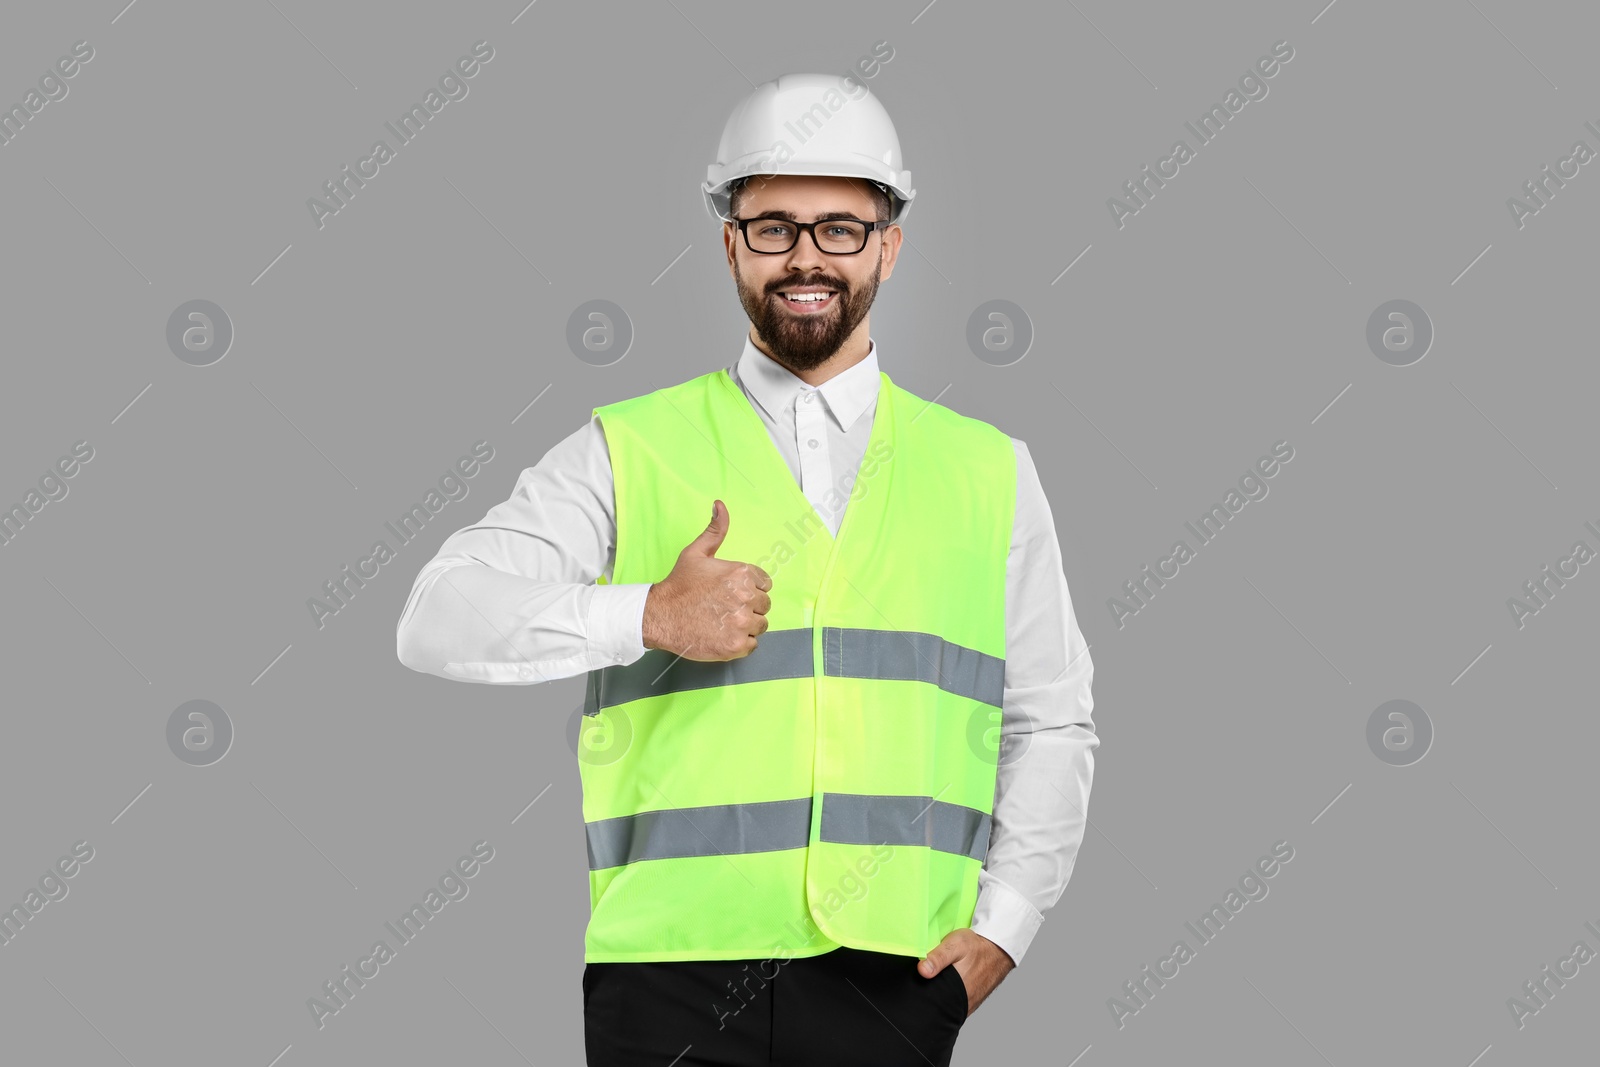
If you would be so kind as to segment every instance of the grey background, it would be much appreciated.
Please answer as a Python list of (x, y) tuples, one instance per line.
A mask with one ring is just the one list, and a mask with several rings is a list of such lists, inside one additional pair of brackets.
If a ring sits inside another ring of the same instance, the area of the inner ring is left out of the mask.
[[(8, 507), (81, 438), (96, 455), (0, 555), (6, 622), (0, 902), (15, 903), (79, 839), (96, 854), (0, 955), (0, 1032), (7, 1062), (94, 1064), (579, 1063), (586, 881), (576, 762), (562, 735), (582, 678), (529, 688), (447, 683), (398, 664), (393, 630), (413, 577), (449, 532), (475, 520), (592, 407), (732, 363), (746, 325), (698, 189), (728, 110), (755, 83), (794, 69), (844, 73), (882, 39), (895, 51), (870, 84), (894, 116), (918, 192), (901, 261), (872, 316), (883, 367), (896, 381), (1028, 441), (1051, 501), (1079, 621), (1093, 651), (1099, 749), (1088, 831), (1072, 882), (1024, 960), (965, 1027), (955, 1062), (1134, 1064), (1197, 1059), (1280, 1064), (1543, 1064), (1594, 1055), (1594, 963), (1519, 1030), (1505, 1002), (1600, 923), (1600, 869), (1592, 842), (1597, 577), (1591, 563), (1520, 629), (1505, 602), (1600, 523), (1593, 443), (1593, 244), (1600, 191), (1591, 163), (1520, 230), (1505, 203), (1600, 121), (1594, 11), (1577, 4), (1460, 2), (1164, 5), (974, 3), (652, 4), (220, 4), (10, 5), (0, 39), (0, 103), (13, 104), (80, 38), (96, 55), (0, 155), (6, 379), (0, 427), (0, 498)], [(305, 1005), (479, 839), (496, 849), (469, 889), (319, 1031)], [(304, 205), (481, 38), (495, 51), (470, 86), (320, 231)], [(1121, 629), (1105, 605), (1280, 439), (1296, 450), (1269, 488)], [(1106, 1005), (1280, 839), (1296, 850), (1269, 888), (1120, 1030)], [(1120, 230), (1105, 205), (1281, 39), (1296, 52), (1257, 99)], [(305, 605), (481, 438), (496, 458), (321, 630)], [(596, 368), (566, 348), (567, 316), (591, 298), (624, 307), (636, 333), (626, 359)], [(967, 348), (967, 316), (990, 298), (1022, 306), (1036, 335), (1026, 359), (996, 368)], [(1436, 334), (1422, 361), (1395, 368), (1366, 347), (1367, 316), (1394, 298), (1424, 307)], [(196, 768), (167, 748), (168, 716), (194, 698), (221, 705), (236, 732), (225, 760)], [(195, 368), (167, 349), (167, 317), (194, 298), (225, 308), (235, 337), (221, 362)], [(1372, 710), (1402, 697), (1425, 709), (1435, 740), (1421, 763), (1388, 766), (1365, 741)]]

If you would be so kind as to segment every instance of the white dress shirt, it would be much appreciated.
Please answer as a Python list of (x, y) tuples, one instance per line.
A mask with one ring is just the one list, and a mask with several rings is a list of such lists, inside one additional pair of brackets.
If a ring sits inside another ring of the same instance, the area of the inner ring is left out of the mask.
[[(649, 584), (594, 584), (602, 573), (610, 583), (616, 536), (613, 476), (601, 421), (594, 417), (522, 473), (509, 499), (492, 507), (481, 521), (451, 534), (418, 575), (397, 627), (397, 656), (409, 668), (451, 679), (498, 684), (532, 684), (637, 660), (645, 654), (641, 625)], [(971, 928), (1020, 962), (1044, 918), (1066, 889), (1084, 832), (1097, 738), (1091, 718), (1092, 662), (1074, 616), (1052, 515), (1026, 444), (1012, 438), (1017, 460), (1017, 496), (1007, 569), (1006, 646), (1000, 757), (989, 847), (979, 875), (979, 895)], [(754, 407), (817, 515), (836, 535), (844, 514), (827, 507), (826, 499), (847, 500), (870, 434), (881, 381), (875, 342), (865, 359), (814, 388), (761, 352), (748, 338), (730, 374)]]

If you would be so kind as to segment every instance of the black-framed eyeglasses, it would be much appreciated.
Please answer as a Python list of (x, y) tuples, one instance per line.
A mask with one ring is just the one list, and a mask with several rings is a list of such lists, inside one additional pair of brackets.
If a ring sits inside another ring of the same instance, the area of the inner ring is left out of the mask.
[[(823, 253), (833, 255), (850, 255), (859, 253), (865, 248), (869, 234), (888, 225), (888, 220), (869, 221), (852, 218), (834, 218), (805, 223), (770, 217), (733, 220), (744, 237), (747, 248), (758, 254), (782, 254), (794, 248), (802, 231), (810, 231), (815, 246)], [(752, 231), (750, 226), (757, 223), (761, 224)]]

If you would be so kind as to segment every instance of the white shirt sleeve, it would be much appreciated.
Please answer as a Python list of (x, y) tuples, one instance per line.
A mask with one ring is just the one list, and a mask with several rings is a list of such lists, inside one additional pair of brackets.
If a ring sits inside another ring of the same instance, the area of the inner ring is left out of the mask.
[(405, 667), (446, 678), (495, 684), (530, 684), (569, 676), (617, 663), (630, 663), (643, 656), (642, 623), (648, 584), (593, 585), (602, 573), (608, 580), (614, 563), (616, 532), (613, 480), (603, 429), (597, 417), (552, 447), (536, 465), (523, 470), (509, 499), (490, 508), (482, 520), (452, 534), (419, 573), (397, 626), (397, 655)]
[(1043, 920), (1043, 914), (1057, 902), (1069, 881), (1084, 833), (1097, 739), (1092, 720), (1092, 661), (1073, 612), (1053, 517), (1026, 444), (1013, 438), (1017, 459), (1017, 502), (1007, 570), (1007, 641), (1000, 756), (990, 844), (979, 877), (979, 894), (971, 929), (1000, 946), (1018, 965)]

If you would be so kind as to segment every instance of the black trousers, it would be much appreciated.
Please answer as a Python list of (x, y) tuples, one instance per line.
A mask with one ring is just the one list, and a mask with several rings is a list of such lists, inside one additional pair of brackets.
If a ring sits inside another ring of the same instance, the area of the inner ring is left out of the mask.
[(716, 961), (589, 963), (582, 976), (587, 1067), (788, 1067), (948, 1067), (957, 1035), (967, 1016), (967, 992), (960, 974), (950, 965), (930, 980), (916, 970), (917, 958), (841, 947), (813, 957)]

